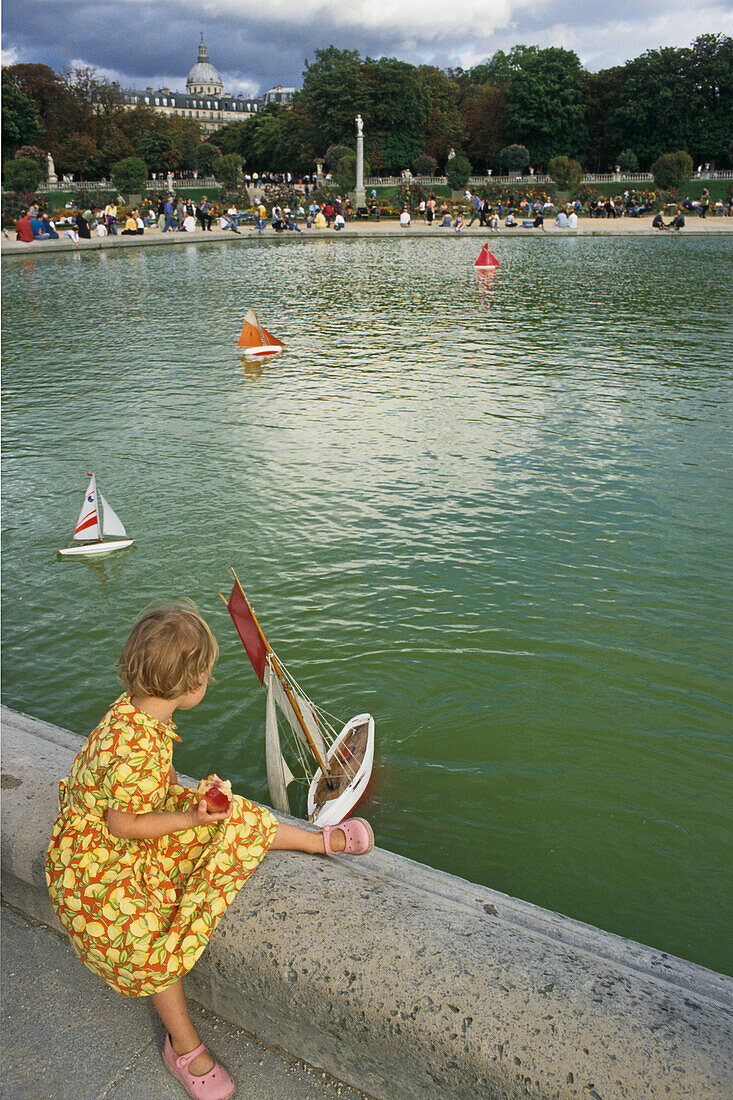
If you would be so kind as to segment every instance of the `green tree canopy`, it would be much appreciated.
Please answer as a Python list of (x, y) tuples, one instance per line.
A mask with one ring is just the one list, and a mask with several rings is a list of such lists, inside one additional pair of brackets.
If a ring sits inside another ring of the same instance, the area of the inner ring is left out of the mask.
[(512, 71), (505, 93), (506, 105), (503, 122), (506, 137), (511, 141), (527, 145), (532, 151), (532, 156), (539, 165), (545, 166), (555, 155), (576, 156), (584, 155), (587, 142), (584, 121), (580, 60), (574, 52), (558, 47), (516, 46), (510, 52), (509, 61)]
[(5, 154), (11, 158), (17, 149), (30, 141), (41, 133), (42, 128), (37, 110), (33, 102), (11, 79), (6, 69), (2, 69), (2, 140)]
[(446, 168), (447, 181), (452, 190), (461, 190), (465, 187), (471, 174), (472, 168), (468, 159), (463, 154), (458, 154), (448, 160)]
[(314, 62), (306, 62), (302, 90), (297, 99), (305, 108), (313, 123), (315, 140), (320, 154), (330, 145), (353, 143), (355, 132), (355, 119), (358, 113), (367, 118), (369, 103), (369, 90), (361, 57), (358, 50), (341, 50), (331, 45), (324, 49), (316, 50)]
[(417, 75), (427, 98), (427, 113), (424, 126), (423, 145), (426, 153), (437, 161), (439, 165), (445, 164), (450, 148), (463, 148), (467, 137), (466, 129), (459, 105), (460, 97), (460, 85), (455, 81), (451, 80), (445, 72), (433, 66), (422, 65), (418, 68)]
[(526, 146), (514, 143), (502, 149), (500, 153), (500, 160), (501, 166), (509, 172), (522, 171), (530, 164), (530, 153)]
[(148, 170), (144, 161), (136, 157), (129, 157), (113, 165), (111, 177), (114, 185), (123, 195), (140, 194), (145, 191), (148, 175)]
[(663, 155), (654, 162), (651, 169), (656, 186), (663, 191), (672, 188), (680, 188), (690, 179), (693, 169), (693, 160), (686, 151), (678, 151)]
[(225, 186), (228, 190), (235, 191), (243, 184), (243, 176), (241, 166), (242, 163), (240, 154), (230, 153), (219, 157), (216, 163), (216, 176)]
[(548, 164), (547, 170), (554, 183), (562, 190), (572, 190), (578, 185), (583, 177), (583, 167), (578, 161), (562, 156), (551, 158)]
[(28, 158), (16, 158), (5, 163), (3, 170), (3, 187), (7, 190), (27, 192), (34, 192), (45, 175), (45, 171), (41, 168), (35, 160)]

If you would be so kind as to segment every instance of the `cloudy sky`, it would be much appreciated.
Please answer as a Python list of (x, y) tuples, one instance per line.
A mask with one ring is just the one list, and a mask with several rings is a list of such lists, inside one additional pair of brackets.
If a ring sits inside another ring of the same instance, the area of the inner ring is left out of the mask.
[(419, 0), (259, 0), (105, 0), (3, 0), (2, 63), (44, 62), (56, 70), (79, 64), (88, 65), (129, 87), (164, 86), (183, 91), (188, 70), (196, 60), (200, 35), (203, 31), (211, 60), (222, 74), (225, 90), (252, 95), (278, 84), (300, 86), (305, 59), (312, 59), (315, 49), (331, 44), (359, 50), (362, 56), (391, 56), (414, 63), (467, 68), (514, 44), (559, 45), (576, 51), (585, 67), (594, 71), (632, 58), (651, 48), (688, 45), (698, 34), (718, 32), (733, 36), (733, 0), (568, 0), (561, 4), (554, 0)]

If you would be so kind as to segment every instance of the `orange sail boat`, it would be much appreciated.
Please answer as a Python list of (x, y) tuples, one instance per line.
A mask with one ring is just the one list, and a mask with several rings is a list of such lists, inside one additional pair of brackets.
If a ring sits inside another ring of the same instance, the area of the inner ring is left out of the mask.
[(478, 257), (474, 263), (474, 266), (477, 271), (482, 271), (495, 270), (500, 266), (500, 262), (489, 249), (488, 244), (484, 244)]
[(272, 356), (281, 352), (286, 345), (270, 333), (262, 326), (254, 309), (249, 309), (245, 316), (242, 332), (236, 347), (243, 350), (247, 356)]

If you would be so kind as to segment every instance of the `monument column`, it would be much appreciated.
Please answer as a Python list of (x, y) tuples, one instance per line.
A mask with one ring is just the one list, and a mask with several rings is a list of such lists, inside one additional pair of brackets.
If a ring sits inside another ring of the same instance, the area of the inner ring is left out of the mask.
[(360, 114), (356, 118), (357, 135), (356, 142), (356, 185), (354, 206), (356, 210), (366, 205), (366, 199), (364, 187), (364, 161), (363, 138), (363, 121)]

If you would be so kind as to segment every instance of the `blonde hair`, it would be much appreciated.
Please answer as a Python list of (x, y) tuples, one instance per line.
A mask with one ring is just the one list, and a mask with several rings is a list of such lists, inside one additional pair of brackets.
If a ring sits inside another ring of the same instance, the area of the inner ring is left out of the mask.
[(147, 611), (135, 625), (125, 645), (118, 664), (118, 676), (131, 695), (146, 695), (169, 700), (194, 690), (210, 675), (218, 656), (218, 645), (212, 632), (193, 603), (179, 604)]

